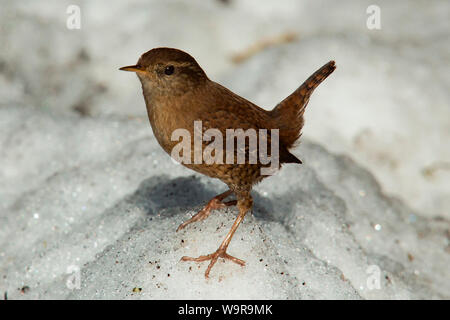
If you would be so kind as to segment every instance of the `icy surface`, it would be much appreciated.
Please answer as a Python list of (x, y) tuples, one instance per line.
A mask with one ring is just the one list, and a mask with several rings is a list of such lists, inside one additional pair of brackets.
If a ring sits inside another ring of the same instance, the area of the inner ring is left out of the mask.
[[(10, 299), (47, 298), (292, 298), (369, 298), (450, 298), (450, 124), (449, 23), (450, 6), (447, 1), (394, 1), (376, 1), (381, 8), (382, 30), (366, 29), (366, 9), (373, 1), (286, 1), (283, 6), (270, 1), (151, 1), (70, 1), (82, 9), (82, 29), (67, 30), (65, 1), (2, 1), (0, 13), (0, 221), (0, 294)], [(206, 254), (216, 249), (236, 217), (236, 209), (218, 211), (202, 222), (175, 233), (177, 225), (191, 216), (210, 198), (226, 189), (224, 185), (174, 164), (155, 142), (146, 115), (137, 77), (116, 70), (135, 62), (141, 53), (158, 46), (178, 47), (192, 54), (212, 79), (269, 109), (299, 86), (311, 73), (330, 59), (336, 60), (339, 69), (316, 90), (307, 109), (303, 143), (293, 152), (305, 162), (302, 166), (290, 165), (254, 189), (255, 213), (246, 217), (231, 243), (229, 253), (248, 262), (245, 267), (219, 261), (206, 281), (203, 276), (207, 263), (179, 262), (181, 256)], [(297, 34), (295, 41), (264, 49), (237, 65), (230, 58), (256, 43), (288, 32)], [(367, 288), (379, 271), (380, 289)], [(68, 280), (77, 278), (79, 269), (80, 289), (73, 289)]]
[[(221, 182), (192, 174), (189, 170), (173, 163), (157, 144), (147, 123), (136, 119), (88, 119), (71, 116), (60, 116), (57, 121), (41, 111), (28, 108), (2, 108), (0, 118), (6, 120), (2, 126), (1, 155), (2, 180), (8, 182), (1, 186), (2, 201), (0, 243), (0, 290), (10, 298), (237, 298), (284, 299), (307, 298), (450, 298), (448, 238), (449, 221), (422, 217), (399, 202), (384, 196), (372, 175), (345, 156), (334, 156), (318, 145), (305, 141), (299, 149), (305, 164), (301, 166), (288, 165), (278, 174), (264, 181), (254, 191), (255, 204), (254, 215), (248, 215), (236, 234), (229, 248), (231, 254), (246, 260), (246, 267), (219, 261), (213, 269), (209, 281), (203, 277), (207, 263), (179, 262), (183, 255), (196, 256), (214, 251), (224, 237), (237, 213), (236, 209), (220, 210), (205, 220), (175, 234), (176, 227), (202, 206), (208, 199), (225, 190)], [(28, 167), (20, 162), (28, 160), (33, 170), (22, 170), (10, 181), (3, 175), (12, 167)], [(369, 287), (373, 264), (379, 272), (380, 289)], [(72, 289), (67, 280), (79, 275), (80, 289)], [(6, 134), (16, 127), (22, 128), (14, 136)], [(7, 190), (15, 190), (16, 198), (8, 194)], [(42, 146), (42, 139), (47, 139), (48, 145)]]

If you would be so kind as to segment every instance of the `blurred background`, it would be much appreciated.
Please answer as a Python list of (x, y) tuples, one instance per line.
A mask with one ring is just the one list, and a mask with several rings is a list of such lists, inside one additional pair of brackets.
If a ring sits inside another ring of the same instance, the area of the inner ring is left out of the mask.
[[(118, 71), (119, 67), (135, 63), (141, 54), (155, 47), (164, 46), (179, 48), (193, 55), (211, 78), (265, 108), (271, 108), (294, 90), (316, 69), (331, 59), (336, 60), (338, 69), (314, 94), (307, 110), (304, 137), (320, 143), (333, 152), (346, 154), (370, 170), (381, 184), (384, 191), (401, 199), (425, 215), (450, 217), (450, 117), (449, 94), (450, 28), (449, 24), (450, 8), (448, 1), (362, 1), (358, 0), (330, 1), (321, 0), (249, 1), (236, 0), (142, 1), (3, 1), (0, 11), (0, 107), (15, 107), (35, 108), (51, 114), (74, 114), (80, 117), (146, 117), (140, 86), (135, 76)], [(5, 149), (2, 153), (3, 168), (1, 174), (3, 195), (27, 189), (16, 175), (27, 170), (31, 179), (36, 168), (29, 168)], [(378, 15), (370, 7), (375, 4), (379, 8)]]

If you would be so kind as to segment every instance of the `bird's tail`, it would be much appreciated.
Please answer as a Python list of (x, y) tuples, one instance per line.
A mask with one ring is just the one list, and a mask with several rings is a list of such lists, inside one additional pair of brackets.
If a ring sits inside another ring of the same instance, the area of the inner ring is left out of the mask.
[(276, 106), (270, 113), (275, 122), (275, 126), (279, 129), (279, 138), (281, 143), (288, 149), (292, 147), (301, 135), (301, 130), (304, 123), (303, 115), (311, 95), (315, 88), (333, 72), (336, 67), (334, 61), (330, 61), (319, 69), (312, 75), (295, 91)]

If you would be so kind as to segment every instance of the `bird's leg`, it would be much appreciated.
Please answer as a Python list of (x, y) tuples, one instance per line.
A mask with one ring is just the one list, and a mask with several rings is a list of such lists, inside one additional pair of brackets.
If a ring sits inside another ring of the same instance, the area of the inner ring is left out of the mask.
[(239, 214), (230, 230), (225, 238), (217, 250), (213, 253), (195, 258), (184, 256), (180, 259), (183, 261), (191, 261), (200, 262), (210, 260), (210, 262), (205, 272), (205, 277), (208, 278), (211, 270), (214, 265), (217, 261), (219, 257), (230, 260), (242, 266), (245, 266), (245, 261), (239, 259), (227, 254), (226, 251), (231, 240), (235, 232), (244, 218), (247, 212), (251, 209), (252, 205), (252, 199), (249, 193), (245, 193), (245, 198), (238, 197), (237, 205), (239, 209)]
[(178, 231), (182, 229), (188, 225), (194, 222), (203, 220), (210, 215), (212, 210), (217, 209), (223, 208), (229, 206), (236, 205), (238, 201), (234, 200), (226, 202), (221, 202), (227, 197), (232, 194), (233, 190), (229, 190), (211, 199), (206, 206), (202, 209), (190, 219), (186, 221), (179, 226), (176, 231)]

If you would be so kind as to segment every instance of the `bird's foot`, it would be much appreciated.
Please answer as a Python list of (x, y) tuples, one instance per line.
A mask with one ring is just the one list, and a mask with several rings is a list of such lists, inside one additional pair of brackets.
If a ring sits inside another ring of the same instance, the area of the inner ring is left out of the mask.
[(205, 219), (211, 214), (212, 210), (223, 208), (229, 206), (236, 205), (237, 201), (235, 200), (226, 202), (222, 202), (218, 197), (215, 197), (209, 201), (207, 205), (191, 218), (180, 225), (179, 226), (176, 231), (178, 232), (180, 230), (184, 228), (188, 225), (194, 222), (200, 221)]
[(219, 249), (213, 253), (195, 258), (191, 257), (184, 256), (180, 259), (183, 261), (189, 261), (202, 262), (207, 260), (211, 260), (205, 272), (205, 277), (208, 278), (211, 270), (214, 265), (217, 261), (219, 257), (222, 258), (230, 260), (242, 266), (245, 266), (245, 261), (239, 259), (227, 254), (226, 252), (226, 248), (219, 247)]

